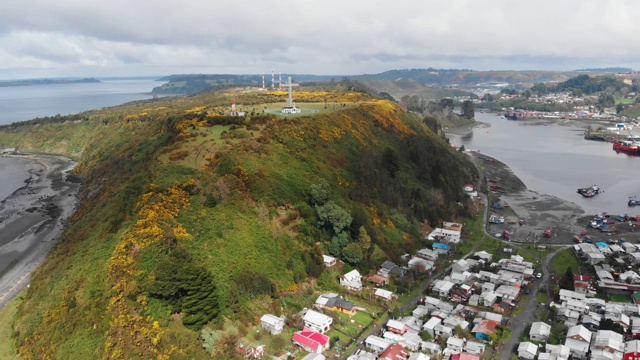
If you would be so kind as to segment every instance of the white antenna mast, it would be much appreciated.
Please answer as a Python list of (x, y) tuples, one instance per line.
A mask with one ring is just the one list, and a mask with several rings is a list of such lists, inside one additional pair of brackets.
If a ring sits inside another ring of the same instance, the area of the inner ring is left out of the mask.
[(271, 88), (274, 89), (275, 85), (274, 69), (271, 69), (272, 80), (271, 84)]
[(266, 73), (262, 72), (262, 89), (266, 89), (265, 84), (265, 74)]

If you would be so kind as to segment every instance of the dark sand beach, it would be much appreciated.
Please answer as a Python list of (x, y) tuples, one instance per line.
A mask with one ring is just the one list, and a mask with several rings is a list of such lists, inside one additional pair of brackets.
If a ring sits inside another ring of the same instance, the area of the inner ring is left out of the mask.
[(0, 309), (28, 284), (30, 273), (41, 264), (49, 250), (62, 233), (66, 219), (72, 214), (75, 208), (80, 184), (68, 176), (75, 165), (70, 159), (55, 156), (39, 155), (11, 155), (29, 159), (35, 163), (30, 172), (30, 178), (25, 180), (25, 185), (0, 202)]

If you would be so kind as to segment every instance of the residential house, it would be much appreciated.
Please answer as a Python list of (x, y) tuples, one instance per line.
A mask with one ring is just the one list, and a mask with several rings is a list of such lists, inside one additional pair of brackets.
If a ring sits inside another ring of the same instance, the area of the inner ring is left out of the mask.
[(507, 301), (511, 303), (514, 303), (519, 299), (520, 295), (520, 288), (514, 286), (502, 285), (495, 290), (495, 292), (497, 296), (502, 298), (503, 301)]
[(326, 360), (326, 357), (323, 355), (319, 353), (309, 353), (301, 360)]
[(636, 284), (640, 283), (640, 277), (637, 273), (632, 270), (627, 270), (626, 272), (622, 273), (619, 274), (619, 282), (625, 283), (628, 284)]
[(466, 352), (462, 352), (458, 358), (458, 360), (480, 360), (480, 356), (472, 354)]
[(452, 282), (444, 280), (438, 280), (434, 282), (433, 290), (437, 295), (441, 297), (446, 298), (448, 297), (452, 289), (455, 284)]
[(404, 334), (407, 330), (407, 326), (402, 322), (397, 320), (391, 319), (392, 320), (388, 320), (386, 327), (387, 327), (387, 330), (397, 334)]
[(421, 347), (422, 351), (423, 351), (431, 355), (438, 355), (442, 353), (442, 349), (440, 345), (436, 343), (429, 341), (425, 341), (427, 342), (422, 342)]
[(602, 263), (606, 261), (606, 259), (605, 255), (598, 251), (599, 252), (588, 252), (584, 254), (588, 263), (592, 265), (596, 265)]
[(376, 288), (374, 293), (374, 297), (382, 299), (386, 301), (392, 301), (397, 299), (398, 297), (396, 294), (388, 290), (383, 289), (379, 288)]
[(589, 350), (592, 334), (587, 328), (581, 325), (576, 325), (569, 328), (566, 337), (565, 343), (564, 345), (568, 347), (573, 357), (581, 359), (586, 358), (587, 354)]
[(486, 262), (491, 262), (492, 258), (492, 254), (489, 253), (483, 250), (484, 251), (479, 251), (475, 253), (474, 252), (474, 256), (479, 258), (480, 259), (485, 261)]
[(412, 314), (415, 318), (420, 319), (427, 315), (428, 314), (430, 310), (424, 305), (419, 305), (413, 310)]
[(640, 340), (634, 340), (629, 341), (625, 344), (625, 348), (623, 356), (623, 360), (640, 360)]
[(460, 353), (463, 351), (464, 345), (464, 339), (455, 337), (454, 338), (453, 336), (448, 338), (446, 344), (448, 349), (449, 349), (454, 353)]
[(323, 260), (326, 267), (330, 267), (336, 265), (337, 262), (336, 258), (328, 255), (323, 255)]
[(395, 343), (390, 345), (382, 352), (378, 358), (380, 360), (405, 360), (410, 356), (410, 352), (405, 349), (400, 343)]
[(537, 345), (534, 344), (530, 342), (520, 342), (517, 350), (519, 358), (524, 359), (532, 360), (536, 357), (538, 349)]
[(628, 254), (628, 259), (631, 264), (635, 266), (636, 265), (640, 264), (640, 253), (636, 252)]
[(560, 289), (559, 296), (561, 302), (569, 300), (575, 300), (584, 301), (585, 297), (585, 294), (581, 293), (579, 293), (569, 290), (564, 289)]
[(468, 340), (465, 344), (463, 350), (468, 353), (474, 355), (480, 355), (484, 354), (486, 347), (486, 345), (482, 343), (474, 341)]
[(458, 230), (451, 230), (439, 228), (435, 228), (426, 238), (431, 241), (442, 241), (447, 243), (456, 244), (460, 243), (461, 237), (461, 232)]
[(625, 345), (623, 335), (609, 330), (599, 330), (595, 335), (591, 343), (591, 359), (595, 360), (617, 358), (622, 358), (625, 349)]
[(417, 256), (423, 259), (431, 261), (436, 261), (439, 255), (439, 253), (433, 250), (426, 248), (417, 251), (416, 256)]
[(496, 327), (500, 323), (497, 321), (485, 319), (481, 321), (476, 325), (475, 325), (471, 332), (473, 333), (475, 337), (481, 340), (488, 341), (490, 340), (490, 335), (496, 333)]
[(549, 338), (551, 331), (551, 326), (543, 322), (533, 322), (529, 334), (530, 339), (540, 342), (547, 342)]
[(340, 285), (348, 289), (349, 290), (358, 291), (362, 289), (362, 277), (358, 271), (354, 269), (348, 273), (343, 275), (340, 279)]
[(389, 279), (388, 278), (378, 274), (369, 275), (366, 279), (377, 286), (383, 286), (388, 284), (389, 283)]
[(307, 328), (320, 333), (323, 334), (329, 330), (333, 322), (332, 318), (328, 316), (313, 310), (308, 310), (303, 318), (304, 326)]
[(589, 289), (591, 286), (592, 277), (587, 275), (583, 275), (577, 274), (575, 275), (574, 276), (574, 286), (575, 292), (584, 294), (588, 293)]
[(315, 302), (315, 306), (322, 309), (337, 312), (343, 313), (349, 316), (353, 316), (356, 312), (356, 308), (354, 303), (346, 300), (333, 293), (325, 294), (319, 296)]
[(630, 317), (624, 313), (613, 309), (614, 308), (607, 308), (604, 317), (605, 319), (609, 319), (613, 321), (613, 322), (622, 326), (625, 332), (628, 330), (631, 324)]
[(602, 317), (601, 315), (594, 312), (590, 312), (589, 314), (584, 315), (582, 319), (581, 324), (591, 331), (597, 331), (600, 326), (600, 324)]
[(270, 314), (266, 314), (261, 317), (261, 327), (268, 331), (273, 335), (277, 335), (283, 332), (285, 324), (285, 317), (278, 317), (274, 315)]
[(630, 317), (631, 325), (630, 332), (633, 338), (640, 338), (640, 317)]
[(392, 343), (382, 338), (378, 337), (379, 336), (369, 335), (365, 340), (365, 346), (370, 349), (377, 352), (381, 352), (387, 349), (388, 346)]
[(480, 296), (480, 304), (488, 307), (492, 307), (495, 302), (497, 301), (498, 297), (498, 295), (493, 291), (489, 291), (491, 292), (483, 292)]
[(570, 354), (570, 349), (563, 345), (558, 345), (546, 344), (545, 348), (546, 352), (538, 354), (538, 360), (569, 360)]
[(433, 339), (436, 335), (435, 330), (435, 326), (442, 325), (442, 319), (441, 319), (437, 317), (431, 317), (423, 326), (423, 330), (427, 331), (431, 336)]
[(471, 264), (468, 260), (464, 259), (461, 259), (454, 261), (451, 266), (451, 269), (452, 273), (461, 273), (467, 271), (469, 271), (472, 265)]
[(376, 355), (372, 353), (366, 351), (362, 349), (358, 349), (355, 354), (348, 357), (347, 360), (376, 360)]
[(411, 354), (407, 360), (431, 360), (431, 357), (422, 353), (418, 352), (415, 352)]
[(436, 253), (447, 255), (451, 249), (450, 245), (439, 243), (434, 243), (432, 244), (432, 248)]
[(419, 257), (413, 257), (408, 263), (408, 268), (419, 273), (431, 272), (433, 270), (434, 266), (435, 265), (433, 261), (429, 261)]
[(329, 348), (329, 337), (321, 333), (307, 329), (294, 333), (292, 339), (293, 343), (301, 347), (308, 352), (321, 353)]
[(434, 329), (435, 335), (445, 339), (451, 337), (453, 334), (453, 328), (448, 326), (442, 325), (436, 325)]

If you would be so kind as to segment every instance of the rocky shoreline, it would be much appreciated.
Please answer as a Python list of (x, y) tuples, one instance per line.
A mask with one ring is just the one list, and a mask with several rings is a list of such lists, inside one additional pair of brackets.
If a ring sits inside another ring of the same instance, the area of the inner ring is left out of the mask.
[(0, 202), (0, 309), (29, 283), (29, 276), (44, 260), (47, 253), (64, 230), (66, 221), (71, 216), (78, 202), (77, 195), (81, 185), (71, 173), (75, 165), (72, 160), (62, 157), (50, 155), (37, 155), (21, 154), (14, 151), (3, 151), (2, 156), (6, 156), (26, 158), (34, 162), (34, 167), (29, 171), (30, 177), (25, 181), (25, 185)]

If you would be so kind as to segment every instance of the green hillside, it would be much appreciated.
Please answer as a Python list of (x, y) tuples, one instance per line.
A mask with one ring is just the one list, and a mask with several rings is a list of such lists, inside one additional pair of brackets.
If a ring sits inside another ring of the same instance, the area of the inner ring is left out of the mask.
[[(142, 102), (65, 117), (41, 119), (0, 128), (0, 145), (31, 151), (65, 154), (79, 160), (75, 172), (83, 179), (82, 204), (47, 260), (32, 277), (31, 285), (12, 322), (15, 347), (23, 358), (63, 359), (126, 358), (193, 359), (219, 357), (238, 337), (247, 335), (265, 311), (290, 316), (314, 299), (313, 293), (337, 288), (336, 270), (324, 269), (321, 254), (332, 254), (346, 261), (345, 269), (356, 268), (366, 274), (386, 259), (394, 259), (421, 246), (420, 224), (425, 221), (434, 226), (443, 219), (458, 219), (471, 211), (462, 186), (477, 179), (476, 169), (441, 138), (432, 133), (421, 119), (404, 112), (393, 102), (370, 98), (365, 94), (340, 91), (295, 92), (296, 104), (306, 110), (300, 115), (285, 118), (276, 111), (283, 105), (287, 93), (235, 90), (172, 99)], [(232, 98), (247, 117), (227, 116)]]

